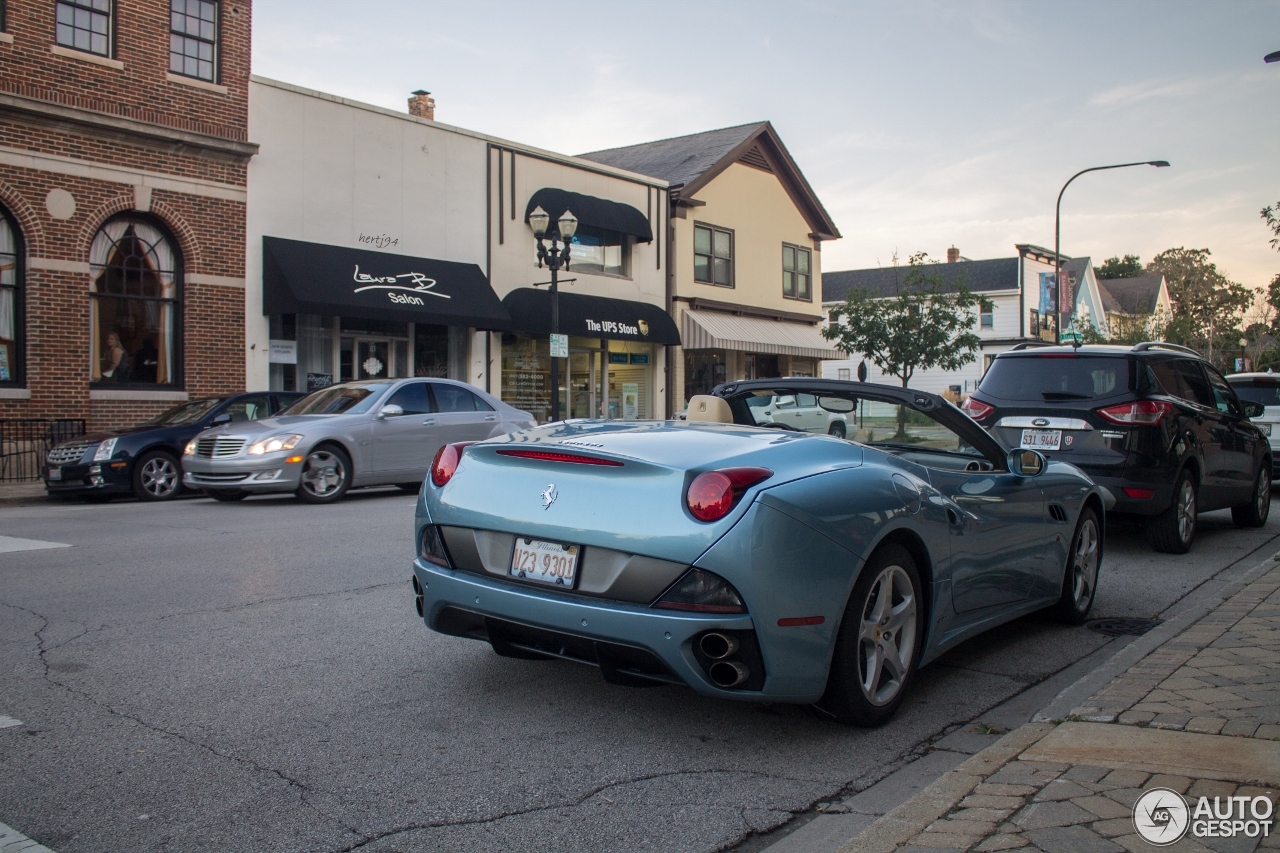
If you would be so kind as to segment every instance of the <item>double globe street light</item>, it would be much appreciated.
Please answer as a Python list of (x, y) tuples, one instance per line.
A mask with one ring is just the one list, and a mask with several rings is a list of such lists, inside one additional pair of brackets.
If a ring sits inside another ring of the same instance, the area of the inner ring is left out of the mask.
[(550, 215), (539, 205), (528, 215), (528, 223), (537, 241), (538, 268), (546, 266), (550, 269), (551, 323), (550, 353), (551, 357), (551, 422), (560, 421), (559, 359), (557, 348), (559, 333), (558, 274), (560, 269), (568, 270), (570, 263), (570, 248), (579, 220), (567, 209), (557, 222), (557, 230), (549, 231)]
[(1061, 284), (1060, 229), (1060, 216), (1061, 200), (1068, 186), (1077, 178), (1086, 173), (1145, 165), (1161, 168), (1170, 167), (1170, 162), (1163, 160), (1143, 161), (1087, 168), (1076, 173), (1063, 186), (1058, 196), (1055, 211), (1055, 229), (1054, 262), (1055, 266), (1054, 285), (1056, 290), (1055, 299), (1055, 344), (1061, 344), (1064, 317), (1073, 312), (1074, 306), (1068, 311), (1063, 304), (1064, 290)]

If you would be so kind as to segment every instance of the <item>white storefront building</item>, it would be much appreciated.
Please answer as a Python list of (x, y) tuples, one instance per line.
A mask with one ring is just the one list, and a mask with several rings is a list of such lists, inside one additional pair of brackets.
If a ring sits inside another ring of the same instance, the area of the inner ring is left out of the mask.
[(547, 420), (550, 407), (550, 302), (547, 269), (538, 269), (535, 239), (525, 219), (537, 204), (557, 218), (568, 209), (580, 220), (569, 271), (561, 271), (560, 329), (569, 336), (570, 358), (561, 360), (561, 416), (663, 417), (665, 346), (680, 342), (669, 316), (665, 266), (666, 182), (434, 122), (433, 103), (421, 92), (422, 115), (410, 115), (254, 76), (250, 84), (250, 137), (261, 146), (249, 167), (246, 246), (246, 387), (303, 391), (336, 381), (384, 376), (434, 376), (465, 380)]

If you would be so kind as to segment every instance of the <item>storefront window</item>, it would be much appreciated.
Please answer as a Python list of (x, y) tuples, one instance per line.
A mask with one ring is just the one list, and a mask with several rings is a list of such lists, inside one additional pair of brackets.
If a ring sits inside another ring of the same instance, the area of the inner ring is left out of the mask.
[(579, 224), (572, 242), (570, 253), (571, 269), (578, 272), (623, 276), (629, 275), (628, 263), (629, 257), (629, 239), (621, 234)]
[(551, 413), (551, 385), (550, 381), (551, 363), (548, 337), (535, 337), (504, 333), (502, 347), (501, 400), (516, 408), (530, 412), (539, 423), (549, 422)]
[(93, 383), (143, 385), (176, 385), (180, 380), (181, 338), (180, 265), (171, 241), (154, 225), (140, 218), (124, 217), (108, 221), (98, 232), (90, 247), (91, 295), (91, 374)]
[(4, 210), (0, 207), (0, 383), (16, 383), (21, 381), (21, 304), (19, 288), (19, 267), (20, 253), (18, 249), (16, 229)]
[[(646, 419), (654, 417), (653, 372), (656, 363), (653, 345), (618, 341), (571, 337), (569, 358), (560, 360), (561, 418), (580, 418)], [(551, 362), (547, 337), (508, 334), (503, 336), (502, 359), (502, 399), (516, 408), (531, 412), (540, 423), (551, 419)]]
[(685, 402), (698, 394), (709, 394), (715, 386), (726, 381), (726, 354), (724, 350), (685, 350)]

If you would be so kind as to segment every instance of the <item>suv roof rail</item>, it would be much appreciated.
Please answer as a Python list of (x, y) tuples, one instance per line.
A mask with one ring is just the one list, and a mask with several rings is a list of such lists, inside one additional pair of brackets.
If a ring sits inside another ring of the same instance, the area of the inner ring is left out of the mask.
[(1027, 341), (1016, 344), (1012, 347), (1010, 351), (1019, 351), (1030, 348), (1037, 347), (1046, 347), (1055, 346), (1055, 344), (1045, 341)]
[(1156, 341), (1154, 342), (1145, 342), (1139, 343), (1133, 346), (1131, 351), (1136, 352), (1143, 352), (1152, 349), (1164, 349), (1193, 355), (1197, 357), (1204, 358), (1199, 352), (1191, 348), (1185, 346), (1169, 343)]

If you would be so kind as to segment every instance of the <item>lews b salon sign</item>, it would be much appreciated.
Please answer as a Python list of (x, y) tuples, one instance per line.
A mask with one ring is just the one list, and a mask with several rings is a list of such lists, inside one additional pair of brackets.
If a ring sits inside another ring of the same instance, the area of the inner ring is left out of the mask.
[(424, 306), (425, 302), (420, 297), (426, 295), (450, 300), (450, 295), (435, 291), (437, 281), (419, 272), (409, 272), (385, 276), (374, 276), (360, 271), (359, 264), (355, 264), (353, 280), (358, 286), (353, 289), (354, 293), (377, 290), (384, 291), (391, 302), (398, 304)]

